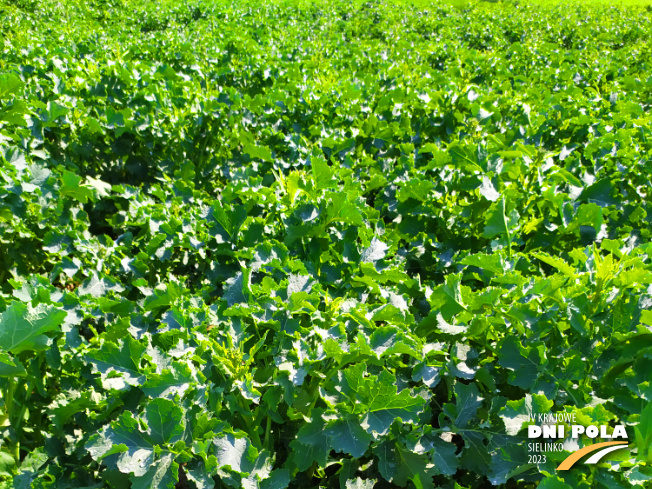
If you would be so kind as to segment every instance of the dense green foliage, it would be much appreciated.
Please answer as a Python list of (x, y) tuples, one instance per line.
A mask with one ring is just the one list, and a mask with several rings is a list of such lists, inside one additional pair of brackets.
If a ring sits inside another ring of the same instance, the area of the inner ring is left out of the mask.
[[(647, 9), (504, 4), (393, 6), (391, 1), (267, 4), (187, 2), (5, 0), (0, 5), (0, 389), (2, 394), (0, 472), (5, 487), (30, 488), (221, 488), (479, 488), (483, 487), (622, 488), (647, 484), (652, 475), (652, 251), (651, 164), (651, 17)], [(528, 463), (525, 433), (528, 413), (573, 412), (586, 424), (625, 423), (631, 445), (600, 464), (555, 473), (568, 452), (549, 454), (546, 463)]]

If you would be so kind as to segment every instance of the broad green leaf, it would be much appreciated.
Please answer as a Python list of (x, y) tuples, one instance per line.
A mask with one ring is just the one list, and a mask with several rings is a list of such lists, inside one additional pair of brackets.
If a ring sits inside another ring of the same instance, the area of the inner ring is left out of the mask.
[(309, 422), (304, 423), (297, 433), (296, 438), (289, 444), (292, 448), (292, 457), (294, 462), (301, 471), (305, 470), (315, 462), (321, 465), (325, 464), (331, 449), (329, 436), (326, 429), (326, 423), (322, 416), (324, 410), (318, 409), (313, 409), (311, 419)]
[(478, 164), (478, 157), (476, 149), (469, 145), (464, 145), (460, 143), (455, 143), (448, 148), (448, 151), (452, 158), (453, 164), (467, 172), (483, 171), (482, 167)]
[(468, 426), (471, 421), (475, 418), (478, 410), (482, 404), (482, 399), (477, 388), (473, 383), (468, 385), (457, 382), (454, 387), (455, 397), (455, 405), (454, 416), (452, 420), (455, 427), (463, 428)]
[(377, 481), (376, 479), (361, 479), (359, 476), (354, 479), (350, 479), (346, 481), (346, 489), (373, 489)]
[(288, 279), (287, 295), (289, 299), (293, 294), (301, 292), (310, 293), (313, 283), (313, 279), (309, 276), (291, 274)]
[(184, 433), (185, 421), (183, 410), (171, 400), (159, 398), (151, 401), (146, 405), (143, 418), (147, 425), (147, 433), (154, 444), (163, 445), (167, 443), (172, 444), (181, 439)]
[(557, 476), (549, 476), (543, 479), (537, 487), (541, 489), (571, 489), (572, 487), (571, 485), (567, 484), (561, 479)]
[(644, 462), (652, 463), (652, 403), (648, 402), (643, 410), (641, 411), (639, 423), (634, 429), (638, 451), (637, 459)]
[(154, 293), (146, 298), (144, 306), (145, 310), (149, 311), (167, 307), (173, 304), (176, 299), (180, 297), (183, 292), (183, 288), (178, 284), (171, 282), (166, 285), (158, 287), (154, 290)]
[(578, 209), (577, 218), (578, 224), (581, 226), (591, 226), (595, 230), (596, 234), (600, 232), (603, 222), (603, 215), (602, 208), (598, 205), (594, 203), (588, 204), (581, 204)]
[(333, 171), (324, 158), (320, 156), (312, 156), (310, 161), (316, 190), (320, 190), (333, 187)]
[[(8, 122), (10, 124), (21, 126), (26, 126), (26, 117), (30, 112), (30, 108), (25, 101), (18, 100), (14, 100), (12, 104), (7, 108), (0, 110), (0, 121)], [(23, 183), (24, 188), (28, 184)]]
[(448, 274), (445, 279), (446, 283), (434, 289), (429, 299), (429, 301), (434, 311), (440, 311), (446, 321), (450, 321), (457, 314), (468, 309), (464, 299), (464, 292), (469, 289), (461, 285), (462, 274)]
[(415, 368), (412, 376), (412, 380), (416, 382), (421, 381), (430, 388), (434, 388), (441, 380), (441, 368), (429, 366), (425, 364), (421, 364)]
[(173, 399), (177, 396), (182, 396), (197, 380), (192, 368), (189, 364), (178, 362), (173, 362), (172, 368), (163, 370), (161, 373), (155, 373), (147, 374), (147, 379), (141, 386), (141, 390), (147, 395), (153, 398), (162, 398)]
[(345, 193), (335, 193), (332, 197), (331, 203), (328, 210), (329, 221), (336, 222), (342, 222), (360, 226), (364, 224), (362, 216), (359, 209), (354, 203), (350, 201)]
[(260, 484), (260, 489), (286, 489), (292, 480), (289, 469), (281, 468), (275, 470), (270, 473), (269, 477), (265, 478)]
[(355, 417), (347, 416), (336, 421), (327, 427), (326, 433), (330, 440), (330, 445), (333, 450), (343, 453), (347, 453), (356, 458), (362, 457), (367, 450), (373, 438), (369, 433), (362, 428), (359, 420)]
[(643, 467), (639, 465), (634, 467), (626, 472), (625, 471), (625, 476), (629, 483), (634, 486), (645, 486), (651, 482), (648, 481), (652, 480), (652, 471), (647, 467)]
[(361, 384), (357, 386), (357, 397), (364, 407), (357, 409), (365, 414), (361, 421), (361, 426), (371, 433), (375, 432), (383, 435), (387, 433), (391, 425), (396, 419), (400, 419), (403, 423), (418, 423), (418, 414), (423, 411), (426, 400), (418, 396), (413, 396), (407, 388), (397, 393), (395, 376), (384, 370), (377, 379), (367, 379)]
[(574, 277), (576, 272), (574, 268), (566, 263), (563, 259), (551, 256), (545, 253), (541, 252), (533, 252), (531, 255), (549, 265), (554, 267), (564, 274), (570, 277)]
[(148, 466), (148, 470), (143, 474), (139, 476), (134, 475), (130, 477), (132, 484), (130, 489), (173, 489), (178, 482), (178, 465), (174, 461), (174, 456), (170, 453), (166, 453)]
[(536, 394), (526, 394), (523, 399), (512, 401), (507, 401), (507, 405), (501, 409), (500, 416), (505, 425), (506, 433), (511, 436), (517, 435), (521, 430), (535, 415), (549, 413), (553, 406), (554, 402), (547, 399), (545, 396)]
[(49, 100), (47, 106), (48, 123), (54, 121), (58, 118), (66, 115), (69, 111), (69, 109), (63, 105), (62, 105), (55, 101)]
[(116, 345), (112, 343), (104, 343), (100, 349), (91, 351), (87, 356), (88, 361), (93, 364), (94, 370), (101, 375), (101, 382), (106, 389), (124, 390), (131, 386), (141, 386), (145, 381), (146, 377), (141, 371), (141, 361), (147, 348), (146, 345), (133, 339), (130, 335)]
[(373, 447), (373, 452), (378, 459), (378, 469), (383, 478), (388, 481), (392, 480), (397, 469), (395, 450), (395, 442), (391, 440), (387, 440)]
[(244, 433), (225, 433), (213, 438), (214, 453), (219, 467), (223, 470), (227, 470), (234, 473), (242, 475), (250, 474), (254, 470), (259, 454), (258, 450), (252, 446), (249, 440)]
[(432, 483), (433, 465), (427, 453), (416, 453), (394, 440), (388, 440), (378, 446), (374, 451), (379, 460), (379, 470), (383, 478), (396, 484), (403, 487), (417, 475), (420, 477), (419, 482), (424, 487), (433, 487)]
[[(34, 308), (28, 304), (12, 301), (8, 308), (0, 316), (0, 350), (16, 354), (25, 351), (39, 351), (47, 347), (48, 337), (43, 333), (58, 330), (66, 317), (66, 312), (53, 306), (48, 306), (44, 304), (39, 304)], [(12, 368), (10, 364), (8, 368)]]
[(119, 454), (117, 466), (121, 472), (139, 477), (145, 475), (154, 461), (154, 445), (145, 438), (143, 433), (139, 430), (138, 421), (131, 412), (127, 411), (109, 425), (105, 425), (101, 432), (93, 435), (85, 446), (94, 460), (99, 461), (110, 455)]
[(95, 190), (97, 197), (101, 198), (108, 197), (111, 191), (111, 185), (99, 179), (96, 179), (92, 177), (87, 177), (88, 186)]
[(464, 258), (459, 262), (462, 264), (474, 266), (495, 274), (502, 274), (506, 272), (504, 258), (498, 253), (490, 254), (478, 253)]
[(509, 383), (516, 386), (526, 389), (532, 388), (548, 363), (543, 345), (539, 344), (534, 346), (522, 346), (515, 337), (511, 336), (506, 338), (502, 343), (499, 354), (499, 360), (500, 365), (513, 371), (509, 375)]
[(481, 432), (473, 430), (463, 430), (461, 433), (465, 448), (462, 452), (460, 459), (460, 467), (464, 469), (472, 471), (474, 473), (487, 474), (491, 461), (491, 457), (485, 443), (485, 435)]
[(439, 438), (432, 439), (432, 445), (434, 449), (432, 457), (432, 461), (434, 464), (434, 472), (440, 474), (447, 476), (451, 476), (455, 474), (459, 466), (458, 456), (456, 454), (457, 447), (453, 443), (447, 442)]
[(479, 189), (480, 194), (488, 200), (493, 202), (497, 201), (500, 196), (500, 194), (495, 188), (493, 184), (490, 179), (484, 176), (481, 185)]
[(0, 377), (10, 377), (23, 376), (27, 373), (24, 367), (19, 360), (13, 358), (6, 353), (0, 351)]
[(100, 298), (106, 295), (108, 291), (115, 291), (120, 292), (124, 290), (124, 287), (105, 277), (99, 278), (97, 274), (93, 274), (90, 278), (83, 283), (77, 290), (77, 294), (80, 296), (89, 295), (95, 298)]
[(579, 201), (586, 201), (589, 203), (594, 203), (601, 207), (605, 207), (611, 205), (618, 205), (618, 201), (611, 196), (612, 192), (612, 185), (608, 179), (600, 179), (593, 184), (587, 187), (585, 187), (579, 197)]
[(253, 144), (245, 144), (244, 152), (253, 158), (258, 158), (269, 163), (273, 162), (272, 154), (269, 148), (264, 146), (260, 146)]
[[(421, 357), (418, 351), (418, 346), (414, 340), (408, 336), (404, 334), (400, 328), (395, 326), (384, 326), (378, 328), (372, 333), (369, 344), (374, 353), (379, 357), (391, 355), (400, 355), (404, 354), (412, 356), (413, 358), (420, 359)], [(384, 309), (393, 308), (393, 314), (380, 316), (377, 312), (372, 317), (373, 320), (386, 320), (402, 318), (403, 316), (398, 309), (388, 304)]]
[(487, 238), (493, 238), (497, 236), (505, 236), (509, 238), (517, 226), (519, 217), (518, 213), (514, 210), (507, 212), (506, 205), (506, 201), (503, 196), (496, 204), (492, 205), (492, 209), (489, 211), (488, 216), (485, 222), (486, 224), (482, 235)]
[(82, 178), (71, 172), (64, 170), (62, 177), (62, 183), (59, 191), (61, 195), (75, 199), (82, 203), (87, 203), (89, 199), (93, 199), (94, 195), (92, 189), (83, 185), (82, 184)]
[(430, 192), (434, 188), (434, 184), (431, 181), (414, 179), (407, 182), (401, 187), (397, 193), (398, 202), (404, 202), (411, 198), (421, 202), (426, 201)]
[(24, 83), (18, 75), (14, 73), (0, 73), (0, 99), (3, 99), (10, 95), (14, 94), (20, 90), (24, 85)]
[(290, 441), (290, 446), (292, 450), (292, 458), (293, 462), (300, 471), (307, 470), (315, 461), (321, 466), (326, 464), (330, 450), (327, 437), (325, 438), (323, 444), (306, 445), (296, 440)]
[(389, 248), (384, 242), (374, 237), (371, 242), (369, 246), (362, 251), (361, 258), (362, 262), (373, 262), (384, 259), (386, 253)]
[(16, 467), (16, 462), (13, 456), (3, 451), (0, 454), (0, 477), (7, 478), (12, 478), (14, 474)]

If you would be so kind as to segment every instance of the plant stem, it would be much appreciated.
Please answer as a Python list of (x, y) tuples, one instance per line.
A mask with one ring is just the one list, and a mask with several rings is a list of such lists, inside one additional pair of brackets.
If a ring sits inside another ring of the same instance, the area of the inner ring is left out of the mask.
[(238, 402), (242, 410), (241, 414), (246, 426), (248, 432), (252, 440), (256, 445), (259, 449), (262, 445), (256, 426), (253, 426), (254, 417), (242, 397), (238, 397)]
[(27, 401), (30, 394), (31, 388), (31, 384), (28, 380), (25, 384), (25, 393), (24, 400), (21, 404), (19, 413), (14, 422), (15, 430), (18, 434), (22, 424), (24, 417), (25, 413), (27, 409)]
[(266, 424), (266, 428), (264, 442), (264, 447), (268, 449), (270, 448), (269, 445), (270, 436), (271, 428), (271, 419), (268, 415), (267, 417)]
[(15, 386), (15, 381), (11, 376), (8, 380), (7, 389), (5, 395), (5, 409), (10, 422), (12, 417), (13, 411), (13, 406), (14, 402), (13, 402)]
[[(20, 463), (20, 426), (14, 418), (15, 401), (14, 400), (16, 385), (15, 379), (11, 377), (8, 380), (7, 388), (5, 398), (5, 406), (6, 412), (10, 425), (14, 425), (15, 441), (12, 448), (12, 454), (17, 465)], [(22, 405), (21, 414), (24, 415), (25, 404)]]

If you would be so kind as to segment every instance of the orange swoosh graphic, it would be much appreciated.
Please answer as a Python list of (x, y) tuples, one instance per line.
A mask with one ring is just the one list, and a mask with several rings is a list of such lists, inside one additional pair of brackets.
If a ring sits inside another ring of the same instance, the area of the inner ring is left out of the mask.
[(558, 471), (570, 469), (579, 459), (588, 454), (595, 451), (605, 447), (616, 445), (626, 445), (629, 443), (625, 441), (619, 442), (613, 441), (615, 442), (604, 442), (590, 445), (586, 446), (570, 455), (557, 467)]

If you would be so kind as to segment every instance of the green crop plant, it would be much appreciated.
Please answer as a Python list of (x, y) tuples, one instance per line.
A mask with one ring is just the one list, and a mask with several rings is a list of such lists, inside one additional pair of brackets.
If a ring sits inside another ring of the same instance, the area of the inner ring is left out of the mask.
[[(422, 0), (246, 1), (0, 0), (0, 488), (193, 489), (599, 488), (648, 487), (651, 479), (652, 257), (650, 66), (651, 11), (643, 2), (437, 2)], [(529, 426), (555, 416), (583, 430), (577, 441), (529, 437)], [(590, 464), (588, 455), (566, 471), (558, 468), (575, 453), (624, 430), (621, 447)]]

